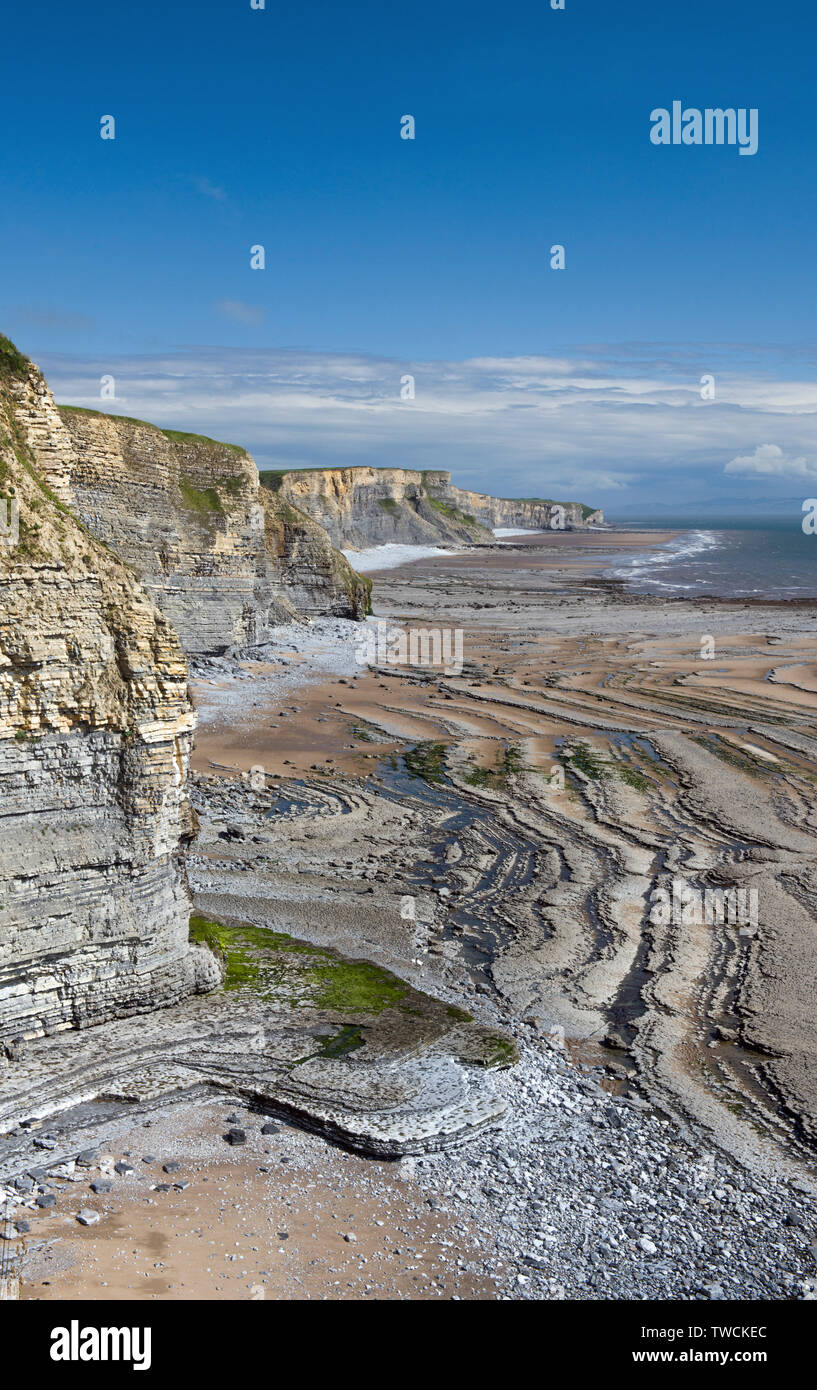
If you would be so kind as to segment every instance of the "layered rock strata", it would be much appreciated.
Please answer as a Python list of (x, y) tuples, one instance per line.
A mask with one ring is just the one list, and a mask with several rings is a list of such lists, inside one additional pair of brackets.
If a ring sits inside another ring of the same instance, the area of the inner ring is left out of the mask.
[(411, 544), (469, 544), (493, 541), (491, 528), (518, 526), (522, 529), (549, 529), (553, 523), (573, 530), (603, 520), (602, 513), (576, 502), (558, 503), (543, 499), (500, 499), (455, 487), (448, 471), (355, 467), (351, 468), (261, 472), (261, 480), (271, 492), (309, 514), (325, 528), (335, 545), (355, 548), (392, 542)]
[(144, 422), (71, 407), (57, 408), (42, 375), (31, 365), (16, 386), (18, 420), (43, 478), (60, 502), (71, 507), (91, 532), (128, 563), (178, 632), (184, 650), (192, 655), (223, 655), (263, 644), (271, 627), (301, 615), (363, 616), (368, 606), (368, 588), (313, 519), (259, 486), (257, 467), (244, 449), (196, 435), (163, 430)]
[(184, 785), (195, 718), (188, 696), (186, 664), (176, 635), (127, 567), (89, 535), (60, 500), (69, 494), (65, 439), (48, 395), (41, 404), (37, 455), (48, 460), (49, 485), (29, 444), (31, 367), (5, 339), (0, 339), (0, 522), (6, 521), (0, 540), (0, 1043), (165, 1005), (219, 978), (211, 954), (188, 946), (189, 901), (177, 855), (192, 826)]

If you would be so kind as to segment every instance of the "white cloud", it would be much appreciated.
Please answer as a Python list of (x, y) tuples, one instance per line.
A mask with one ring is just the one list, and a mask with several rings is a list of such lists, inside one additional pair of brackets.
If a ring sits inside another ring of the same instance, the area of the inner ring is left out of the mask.
[(817, 461), (809, 461), (804, 457), (789, 458), (779, 446), (772, 444), (765, 444), (756, 447), (752, 454), (735, 457), (724, 468), (725, 473), (743, 477), (762, 476), (793, 477), (817, 477)]
[[(634, 508), (710, 498), (725, 473), (750, 478), (765, 475), (811, 476), (817, 392), (801, 366), (786, 379), (751, 362), (742, 371), (739, 352), (685, 349), (683, 354), (637, 346), (629, 356), (624, 348), (581, 349), (575, 356), (482, 358), (460, 361), (396, 360), (358, 353), (324, 353), (287, 349), (191, 348), (165, 354), (87, 359), (57, 355), (41, 362), (59, 401), (101, 408), (98, 379), (107, 372), (117, 377), (117, 410), (126, 414), (244, 444), (262, 467), (366, 465), (450, 469), (461, 485), (499, 494), (561, 496)], [(252, 324), (261, 311), (239, 301), (223, 300), (217, 308), (234, 322)], [(716, 400), (700, 400), (700, 377), (710, 369), (716, 378)], [(415, 377), (415, 400), (401, 401), (400, 384), (405, 373)], [(772, 437), (778, 444), (756, 447), (756, 440)]]
[(254, 326), (263, 322), (265, 316), (263, 310), (256, 306), (248, 305), (242, 301), (225, 299), (217, 302), (214, 307), (218, 313), (229, 320), (249, 326)]
[(204, 196), (208, 197), (217, 202), (222, 202), (226, 201), (227, 197), (226, 191), (221, 186), (215, 185), (212, 181), (205, 177), (197, 177), (192, 180), (197, 190)]

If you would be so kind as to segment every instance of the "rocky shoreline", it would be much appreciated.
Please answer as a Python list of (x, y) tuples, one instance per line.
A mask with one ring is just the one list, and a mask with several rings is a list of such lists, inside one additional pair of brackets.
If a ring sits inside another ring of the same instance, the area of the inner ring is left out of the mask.
[[(324, 1139), (370, 1154), (354, 1192), (381, 1204), (388, 1231), (394, 1171), (418, 1208), (439, 1212), (455, 1250), (458, 1230), (478, 1230), (477, 1252), (453, 1265), (469, 1286), (432, 1279), (423, 1295), (536, 1299), (814, 1299), (817, 1220), (813, 1134), (809, 918), (813, 693), (801, 677), (814, 643), (814, 614), (779, 604), (772, 619), (748, 603), (639, 603), (572, 567), (561, 567), (532, 538), (526, 546), (419, 563), (375, 578), (377, 617), (397, 625), (450, 622), (464, 628), (466, 664), (460, 677), (433, 670), (360, 666), (355, 626), (335, 621), (297, 630), (261, 664), (207, 664), (194, 687), (200, 723), (191, 794), (199, 833), (185, 860), (197, 914), (227, 931), (248, 923), (257, 931), (381, 971), (449, 1021), (421, 1046), (390, 1026), (381, 1047), (376, 1016), (340, 1010), (293, 1014), (287, 987), (276, 1005), (252, 986), (188, 1002), (153, 1016), (142, 1070), (124, 1060), (145, 1046), (137, 1023), (105, 1025), (105, 1037), (121, 1049), (94, 1079), (95, 1093), (128, 1101), (101, 1136), (110, 1153), (139, 1115), (160, 1129), (192, 1100), (208, 1113), (213, 1084), (250, 1133), (264, 1112), (303, 1130), (304, 1173), (320, 1174), (338, 1162)], [(650, 893), (677, 873), (700, 885), (753, 883), (761, 895), (756, 935), (727, 922), (679, 928), (649, 921)], [(17, 1132), (2, 1172), (36, 1184), (15, 1197), (29, 1207), (52, 1189), (73, 1196), (70, 1167), (88, 1136), (83, 1124), (59, 1142), (57, 1173), (36, 1163), (36, 1130)], [(351, 1088), (406, 1081), (427, 1054), (444, 1105), (411, 1102), (413, 1140), (393, 1095), (379, 1091), (389, 1143), (377, 1142), (369, 1090), (350, 1107)], [(331, 1038), (362, 1024), (365, 1046), (274, 1077), (258, 1060), (286, 1037), (289, 1058), (303, 1058), (303, 1030), (331, 1027)], [(98, 1031), (30, 1044), (31, 1075), (58, 1072), (93, 1077), (86, 1051), (102, 1034)], [(383, 1285), (361, 1268), (342, 1297), (401, 1297), (410, 1263)], [(464, 1036), (514, 1043), (522, 1060), (500, 1050), (468, 1059)], [(125, 1176), (105, 1201), (126, 1212), (140, 1197)], [(359, 1143), (348, 1117), (362, 1103), (367, 1138)], [(700, 660), (701, 634), (714, 636), (716, 660)], [(275, 1296), (309, 1297), (310, 1275), (300, 1270), (301, 1286)], [(480, 1098), (476, 1127), (461, 1108)]]

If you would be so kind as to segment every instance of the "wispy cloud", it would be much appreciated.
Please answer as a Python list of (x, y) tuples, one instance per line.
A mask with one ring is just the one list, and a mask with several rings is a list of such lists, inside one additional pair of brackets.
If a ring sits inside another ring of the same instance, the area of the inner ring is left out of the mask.
[(248, 326), (256, 326), (262, 323), (265, 317), (264, 311), (260, 307), (249, 305), (239, 300), (226, 299), (217, 302), (214, 307), (217, 313), (231, 321)]
[(90, 332), (94, 327), (94, 320), (84, 313), (71, 311), (52, 306), (32, 305), (24, 305), (12, 309), (10, 315), (12, 322), (41, 330), (57, 332)]
[[(245, 444), (261, 467), (374, 465), (450, 469), (464, 486), (511, 495), (562, 495), (634, 510), (656, 503), (704, 501), (743, 481), (751, 491), (760, 478), (811, 476), (817, 389), (807, 370), (784, 372), (737, 350), (689, 347), (681, 351), (645, 346), (618, 348), (603, 345), (571, 355), (471, 359), (457, 362), (401, 361), (353, 353), (223, 348), (183, 349), (164, 355), (91, 360), (55, 356), (43, 362), (59, 400), (97, 407), (100, 375), (114, 373), (120, 412)], [(239, 301), (223, 300), (217, 310), (235, 323), (258, 324), (261, 311)], [(701, 399), (701, 377), (711, 371), (717, 379), (715, 400)], [(401, 399), (401, 383), (406, 374), (415, 378), (414, 400)], [(777, 444), (757, 446), (771, 437)]]
[(204, 196), (218, 202), (225, 202), (227, 199), (227, 194), (224, 188), (215, 184), (209, 179), (205, 177), (194, 177), (192, 180), (193, 186)]

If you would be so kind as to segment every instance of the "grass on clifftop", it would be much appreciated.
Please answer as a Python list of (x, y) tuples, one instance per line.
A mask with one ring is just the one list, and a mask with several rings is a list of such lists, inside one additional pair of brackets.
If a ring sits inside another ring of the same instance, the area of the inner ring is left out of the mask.
[(73, 405), (59, 404), (57, 409), (61, 412), (85, 415), (127, 423), (155, 430), (174, 443), (192, 443), (227, 449), (242, 456), (247, 452), (243, 446), (211, 438), (202, 434), (162, 428), (151, 422), (135, 417), (129, 417), (117, 413)]
[(28, 367), (28, 361), (25, 357), (8, 338), (0, 333), (0, 378), (7, 379), (24, 376)]
[(268, 469), (259, 471), (259, 478), (261, 485), (274, 492), (279, 491), (285, 478), (289, 475), (295, 473), (320, 473), (330, 471), (336, 471), (330, 467), (324, 468), (317, 468), (313, 467), (282, 469)]

